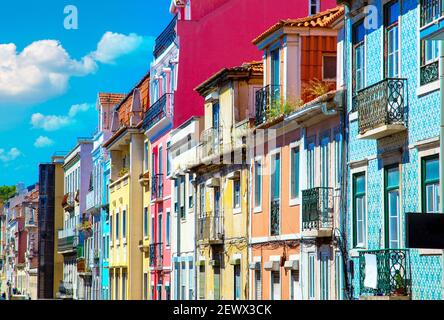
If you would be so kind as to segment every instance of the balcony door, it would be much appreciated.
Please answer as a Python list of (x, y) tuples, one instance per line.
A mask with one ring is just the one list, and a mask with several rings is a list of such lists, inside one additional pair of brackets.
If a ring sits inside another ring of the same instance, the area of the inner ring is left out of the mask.
[(327, 137), (322, 138), (320, 145), (321, 161), (321, 181), (320, 198), (322, 206), (321, 207), (322, 212), (321, 221), (321, 226), (324, 227), (328, 224), (329, 216), (329, 195), (328, 191), (329, 183), (329, 168), (330, 164), (329, 159), (329, 145), (330, 139), (327, 135)]
[(219, 132), (220, 132), (219, 127), (220, 129), (220, 105), (218, 102), (213, 104), (212, 109), (212, 125), (213, 131), (212, 135), (213, 139), (213, 151), (216, 152), (220, 141)]
[(271, 83), (270, 81), (271, 86), (271, 90), (270, 94), (271, 94), (272, 101), (276, 101), (279, 97), (280, 79), (280, 53), (279, 48), (272, 51), (271, 52)]
[(398, 163), (397, 165), (386, 167), (385, 170), (385, 213), (385, 231), (386, 247), (391, 249), (395, 249), (400, 248), (400, 197), (399, 181), (400, 177)]
[(399, 78), (399, 26), (398, 21), (400, 9), (398, 0), (392, 1), (385, 6), (384, 11), (385, 45), (385, 62), (386, 64), (385, 69), (386, 77), (391, 78)]
[(271, 185), (270, 222), (270, 232), (272, 236), (279, 235), (280, 231), (280, 184), (281, 182), (280, 173), (281, 168), (280, 163), (281, 159), (280, 158), (280, 153), (276, 153), (271, 156), (271, 173), (270, 177), (271, 181)]

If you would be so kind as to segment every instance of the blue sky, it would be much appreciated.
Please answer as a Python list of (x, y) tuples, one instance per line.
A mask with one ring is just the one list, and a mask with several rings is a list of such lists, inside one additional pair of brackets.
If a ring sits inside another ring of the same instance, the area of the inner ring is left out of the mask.
[[(52, 154), (57, 151), (67, 151), (75, 145), (76, 137), (90, 136), (94, 132), (96, 125), (95, 103), (98, 91), (126, 93), (148, 70), (155, 38), (169, 22), (172, 17), (169, 12), (170, 0), (112, 0), (102, 1), (80, 0), (25, 0), (21, 1), (1, 1), (0, 6), (0, 185), (22, 183), (31, 184), (38, 180), (38, 163), (49, 161)], [(78, 9), (78, 30), (67, 30), (64, 26), (65, 16), (64, 7), (72, 4)]]

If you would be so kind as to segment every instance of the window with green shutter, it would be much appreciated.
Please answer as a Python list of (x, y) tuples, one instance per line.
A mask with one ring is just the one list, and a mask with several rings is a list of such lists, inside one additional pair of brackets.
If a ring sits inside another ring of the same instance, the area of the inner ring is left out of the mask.
[(366, 237), (367, 233), (366, 228), (366, 181), (365, 174), (364, 172), (355, 174), (353, 176), (353, 204), (353, 247), (366, 247)]
[(428, 213), (439, 213), (439, 157), (437, 154), (432, 156), (422, 158), (421, 178), (422, 198), (422, 208), (423, 212)]
[(300, 156), (299, 147), (296, 147), (291, 149), (290, 163), (291, 167), (291, 175), (290, 179), (291, 183), (291, 199), (295, 199), (299, 197), (299, 166)]

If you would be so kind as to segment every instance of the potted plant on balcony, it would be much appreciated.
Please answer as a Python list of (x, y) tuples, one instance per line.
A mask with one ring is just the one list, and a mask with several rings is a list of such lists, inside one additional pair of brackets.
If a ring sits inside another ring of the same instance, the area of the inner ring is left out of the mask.
[(404, 278), (401, 275), (399, 271), (397, 271), (394, 280), (395, 278), (395, 288), (394, 295), (397, 296), (405, 296), (406, 294), (406, 287)]
[(121, 169), (119, 173), (119, 177), (123, 177), (125, 175), (129, 172), (129, 169), (126, 167), (125, 167)]

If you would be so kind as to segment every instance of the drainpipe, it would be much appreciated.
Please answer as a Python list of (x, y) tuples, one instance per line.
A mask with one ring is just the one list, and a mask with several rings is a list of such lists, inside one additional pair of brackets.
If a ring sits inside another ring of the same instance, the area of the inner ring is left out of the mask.
[[(440, 207), (442, 211), (444, 208), (444, 164), (443, 158), (444, 156), (444, 40), (440, 41), (440, 57), (439, 61), (440, 73), (440, 96), (441, 100), (440, 107), (440, 115), (441, 120), (440, 125)], [(444, 294), (444, 274), (442, 274), (442, 278), (441, 293), (442, 297)], [(444, 251), (443, 249), (442, 260), (444, 266)]]

